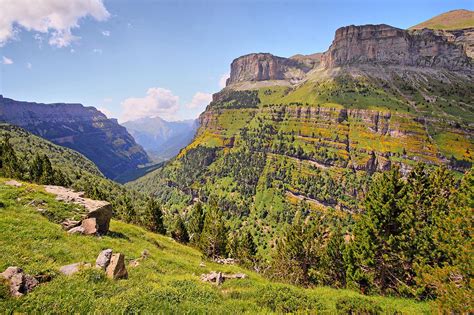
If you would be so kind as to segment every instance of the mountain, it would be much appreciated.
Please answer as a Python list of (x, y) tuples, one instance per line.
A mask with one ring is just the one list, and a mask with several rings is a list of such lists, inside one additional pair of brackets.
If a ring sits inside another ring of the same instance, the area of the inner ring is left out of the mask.
[(199, 200), (205, 203), (217, 203), (226, 215), (231, 231), (245, 226), (256, 236), (261, 254), (267, 253), (287, 222), (302, 208), (326, 212), (336, 211), (340, 217), (353, 218), (351, 213), (361, 213), (362, 203), (374, 174), (398, 166), (404, 175), (419, 162), (434, 166), (445, 165), (455, 172), (464, 172), (472, 166), (474, 147), (474, 79), (473, 61), (463, 41), (455, 42), (435, 30), (405, 30), (385, 25), (344, 26), (337, 30), (333, 42), (326, 52), (309, 56), (299, 55), (289, 58), (278, 57), (267, 53), (258, 53), (242, 56), (232, 61), (230, 77), (225, 88), (216, 94), (200, 118), (200, 127), (192, 143), (163, 168), (150, 173), (129, 185), (137, 189), (156, 194), (170, 211), (178, 211), (186, 215), (188, 206)]
[(426, 28), (430, 29), (447, 30), (454, 30), (465, 29), (474, 27), (474, 11), (466, 10), (462, 9), (460, 10), (454, 10), (441, 14), (421, 23), (411, 27), (410, 29), (421, 29)]
[(67, 104), (63, 103), (47, 104), (18, 101), (0, 96), (0, 121), (19, 126), (41, 137), (49, 140), (56, 144), (70, 148), (81, 153), (95, 163), (104, 175), (112, 179), (124, 172), (150, 162), (148, 155), (135, 141), (125, 128), (119, 125), (116, 120), (110, 119), (93, 107), (86, 107), (80, 104)]
[(192, 140), (198, 127), (198, 121), (194, 120), (174, 121), (170, 122), (158, 117), (147, 117), (132, 121), (128, 121), (122, 124), (130, 133), (135, 139), (151, 156), (160, 161), (169, 159), (177, 155), (181, 149), (188, 145)]

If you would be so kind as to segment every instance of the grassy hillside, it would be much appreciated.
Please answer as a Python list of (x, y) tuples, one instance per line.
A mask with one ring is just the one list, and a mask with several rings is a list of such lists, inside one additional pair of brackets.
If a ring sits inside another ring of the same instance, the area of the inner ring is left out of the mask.
[(2, 139), (6, 136), (8, 136), (15, 150), (21, 155), (31, 158), (36, 154), (46, 154), (51, 161), (55, 166), (68, 173), (81, 171), (82, 172), (87, 172), (94, 175), (103, 176), (94, 163), (78, 152), (55, 144), (40, 137), (34, 135), (22, 128), (4, 123), (0, 123), (0, 139)]
[(474, 11), (466, 10), (454, 10), (439, 15), (432, 18), (426, 21), (411, 27), (410, 29), (418, 29), (427, 28), (434, 29), (451, 30), (469, 28), (474, 27)]
[[(110, 234), (100, 238), (67, 235), (59, 226), (50, 222), (31, 205), (31, 200), (42, 200), (45, 207), (52, 211), (60, 210), (63, 205), (44, 192), (40, 186), (27, 184), (19, 188), (4, 185), (5, 179), (0, 179), (0, 245), (2, 252), (0, 259), (0, 270), (12, 265), (21, 266), (27, 274), (53, 275), (52, 281), (42, 284), (24, 297), (13, 299), (0, 295), (0, 311), (8, 313), (13, 312), (89, 313), (93, 312), (104, 313), (142, 312), (149, 313), (216, 313), (220, 314), (241, 313), (304, 312), (333, 314), (337, 312), (347, 314), (351, 311), (374, 310), (380, 313), (424, 314), (430, 312), (429, 304), (394, 298), (366, 297), (349, 290), (336, 290), (324, 287), (308, 289), (273, 283), (252, 272), (233, 266), (219, 265), (205, 261), (205, 267), (200, 267), (201, 255), (197, 250), (181, 245), (166, 237), (148, 232), (136, 226), (112, 220)], [(127, 280), (111, 281), (97, 270), (87, 270), (70, 277), (59, 275), (57, 270), (63, 265), (81, 261), (94, 262), (98, 253), (104, 248), (111, 248), (116, 252), (124, 253), (127, 261), (139, 257), (141, 252), (146, 249), (150, 252), (150, 257), (134, 268), (128, 268), (129, 276)], [(199, 275), (213, 270), (228, 272), (243, 272), (248, 274), (248, 280), (229, 280), (219, 287), (200, 282)]]

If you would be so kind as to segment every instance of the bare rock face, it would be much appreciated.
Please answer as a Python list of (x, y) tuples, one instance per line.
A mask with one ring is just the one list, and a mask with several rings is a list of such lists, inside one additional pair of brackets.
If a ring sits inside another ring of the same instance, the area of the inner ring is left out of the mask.
[(126, 269), (124, 255), (120, 253), (115, 253), (117, 254), (113, 254), (109, 264), (106, 269), (106, 276), (112, 279), (119, 279), (126, 278), (128, 277), (128, 273)]
[(21, 268), (12, 266), (7, 268), (4, 272), (0, 274), (0, 277), (4, 278), (8, 282), (10, 290), (10, 294), (15, 297), (20, 297), (34, 289), (39, 283), (33, 276), (25, 274)]
[[(110, 203), (106, 201), (93, 200), (88, 198), (84, 198), (82, 192), (76, 192), (70, 189), (60, 186), (56, 186), (46, 185), (45, 188), (46, 192), (56, 195), (57, 200), (65, 202), (78, 204), (85, 207), (84, 208), (88, 211), (83, 220), (74, 222), (69, 220), (62, 225), (68, 228), (74, 229), (74, 233), (82, 233), (87, 235), (98, 234), (104, 234), (108, 233), (110, 221), (113, 215)], [(80, 222), (80, 229), (76, 228), (79, 224)]]
[(301, 62), (298, 58), (292, 59), (288, 58), (278, 57), (268, 53), (255, 53), (243, 56), (236, 59), (232, 62), (231, 67), (230, 77), (227, 81), (227, 85), (229, 85), (240, 82), (252, 81), (281, 80), (299, 81), (305, 77), (305, 73), (311, 69), (310, 65), (304, 62)]
[(411, 66), (416, 67), (432, 67), (453, 70), (472, 70), (472, 64), (463, 47), (448, 40), (438, 32), (428, 29), (408, 31), (382, 24), (378, 25), (348, 26), (340, 28), (336, 31), (335, 39), (329, 49), (322, 57), (322, 65), (327, 68), (349, 65), (367, 64)]
[(454, 30), (435, 30), (434, 32), (438, 35), (445, 37), (448, 41), (462, 46), (464, 50), (468, 57), (474, 58), (474, 28), (466, 28), (468, 29)]
[(112, 257), (112, 253), (113, 253), (112, 249), (104, 249), (99, 255), (96, 260), (96, 268), (99, 268), (105, 271), (108, 266), (110, 263)]

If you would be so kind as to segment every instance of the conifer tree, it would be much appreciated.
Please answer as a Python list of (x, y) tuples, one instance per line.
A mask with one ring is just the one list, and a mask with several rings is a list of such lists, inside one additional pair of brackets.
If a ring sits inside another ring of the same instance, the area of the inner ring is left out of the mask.
[(21, 164), (12, 145), (9, 140), (8, 136), (3, 139), (3, 141), (0, 146), (0, 170), (3, 176), (13, 178), (17, 178), (21, 177), (22, 173)]
[(204, 214), (202, 205), (199, 201), (193, 208), (190, 215), (187, 226), (188, 226), (188, 230), (191, 242), (196, 244), (199, 243), (200, 237), (201, 234), (204, 226)]
[(150, 219), (150, 221), (149, 226), (151, 231), (161, 234), (166, 234), (166, 230), (163, 221), (163, 213), (160, 206), (153, 197), (150, 197), (147, 204), (147, 213)]
[(209, 209), (205, 215), (204, 225), (200, 240), (200, 246), (203, 252), (207, 257), (211, 258), (224, 257), (226, 254), (227, 237), (226, 233), (227, 233), (225, 226), (224, 221), (218, 208), (216, 204), (211, 204)]
[(178, 214), (176, 219), (174, 228), (171, 234), (172, 234), (172, 238), (181, 243), (188, 243), (189, 241), (189, 236), (185, 225), (184, 222), (179, 214)]
[(257, 246), (254, 241), (252, 234), (248, 231), (244, 233), (240, 239), (239, 246), (239, 256), (238, 258), (244, 266), (252, 267), (254, 265), (256, 257), (257, 251)]
[(403, 183), (400, 178), (399, 169), (395, 168), (393, 170), (381, 174), (376, 178), (367, 195), (365, 202), (365, 210), (363, 214), (357, 222), (355, 228), (354, 254), (357, 261), (357, 265), (350, 277), (358, 283), (362, 290), (371, 289), (384, 293), (388, 290), (398, 286), (401, 276), (399, 272), (403, 270), (399, 254), (400, 247), (398, 243), (401, 232), (401, 227), (397, 219), (403, 211), (400, 206), (399, 202), (403, 188)]

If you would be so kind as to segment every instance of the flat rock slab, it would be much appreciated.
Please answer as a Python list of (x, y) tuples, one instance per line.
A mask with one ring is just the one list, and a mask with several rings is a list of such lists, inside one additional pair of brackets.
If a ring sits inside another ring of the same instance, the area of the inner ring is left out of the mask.
[(90, 268), (92, 264), (81, 262), (78, 263), (75, 263), (67, 265), (61, 267), (59, 271), (63, 274), (69, 276), (74, 274), (84, 269)]
[(8, 180), (10, 181), (6, 181), (4, 184), (8, 186), (21, 187), (23, 184), (15, 180)]
[[(108, 232), (109, 228), (110, 220), (112, 217), (112, 208), (110, 203), (106, 201), (94, 200), (88, 198), (84, 198), (84, 192), (76, 192), (71, 189), (60, 186), (44, 185), (46, 192), (56, 195), (56, 200), (81, 205), (89, 212), (85, 215), (85, 219), (91, 218), (95, 218), (96, 222), (96, 232), (88, 233), (88, 229), (82, 225), (84, 229), (84, 234), (104, 234)], [(87, 227), (92, 228), (93, 224), (91, 222), (87, 223)]]

